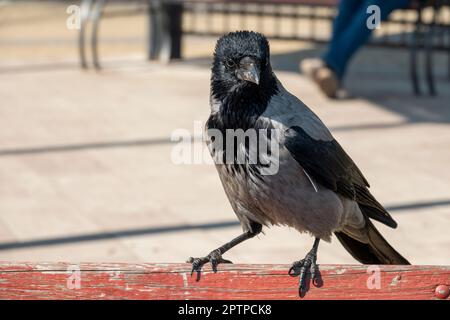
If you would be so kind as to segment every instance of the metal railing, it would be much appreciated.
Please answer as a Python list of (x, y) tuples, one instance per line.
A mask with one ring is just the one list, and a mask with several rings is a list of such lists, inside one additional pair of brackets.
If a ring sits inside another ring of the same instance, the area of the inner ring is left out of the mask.
[[(233, 0), (229, 1), (213, 0), (143, 0), (141, 9), (122, 13), (133, 14), (145, 11), (149, 17), (148, 59), (168, 60), (181, 58), (181, 43), (183, 35), (216, 36), (238, 29), (250, 29), (264, 33), (270, 39), (310, 41), (317, 43), (325, 43), (329, 41), (332, 21), (336, 13), (337, 0)], [(435, 51), (448, 52), (448, 72), (450, 78), (450, 0), (436, 0), (434, 1), (414, 1), (409, 8), (398, 10), (383, 24), (383, 28), (375, 31), (369, 45), (381, 47), (406, 48), (410, 49), (410, 75), (414, 93), (420, 94), (418, 74), (418, 49), (423, 49), (425, 53), (425, 75), (428, 91), (431, 95), (436, 94), (432, 56)], [(98, 42), (97, 31), (107, 0), (82, 0), (82, 20), (79, 45), (81, 65), (87, 68), (86, 49), (86, 23), (92, 20), (93, 27), (91, 40), (93, 66), (100, 69), (97, 47)], [(109, 16), (120, 15), (120, 11), (109, 12)]]

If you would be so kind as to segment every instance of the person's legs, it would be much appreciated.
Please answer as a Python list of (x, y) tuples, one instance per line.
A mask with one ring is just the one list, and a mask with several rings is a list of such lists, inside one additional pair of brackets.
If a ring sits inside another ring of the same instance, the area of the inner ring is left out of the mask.
[(356, 12), (358, 12), (360, 7), (365, 3), (361, 0), (340, 0), (337, 10), (337, 14), (333, 22), (332, 34), (330, 39), (331, 43), (328, 46), (332, 46), (334, 42), (337, 42), (340, 36), (346, 31), (348, 27), (351, 23)]
[[(338, 23), (338, 29), (333, 34), (333, 38), (329, 45), (328, 49), (323, 58), (325, 62), (336, 74), (341, 80), (344, 76), (349, 60), (358, 49), (367, 42), (372, 32), (366, 25), (369, 15), (366, 11), (369, 5), (376, 5), (380, 7), (381, 20), (386, 20), (390, 13), (396, 9), (406, 7), (410, 0), (368, 0), (359, 2), (363, 5), (359, 6), (357, 11), (353, 13), (352, 17), (346, 19), (350, 19), (346, 28), (342, 29), (344, 25), (344, 21)], [(350, 7), (355, 0), (342, 0), (339, 8), (345, 8), (348, 1)]]

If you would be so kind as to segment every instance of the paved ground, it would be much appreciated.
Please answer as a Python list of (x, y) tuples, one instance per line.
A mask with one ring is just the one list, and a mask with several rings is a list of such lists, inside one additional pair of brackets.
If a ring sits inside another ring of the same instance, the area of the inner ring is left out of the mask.
[[(45, 36), (53, 28), (46, 22), (30, 29), (20, 25), (2, 28), (0, 44), (0, 98), (0, 260), (121, 261), (181, 262), (191, 255), (202, 255), (238, 234), (240, 229), (225, 196), (214, 168), (210, 165), (176, 165), (170, 160), (173, 147), (169, 137), (177, 127), (193, 131), (195, 121), (203, 122), (208, 114), (209, 60), (215, 39), (188, 38), (185, 48), (187, 61), (164, 65), (143, 62), (142, 47), (137, 29), (134, 40), (117, 51), (112, 51), (113, 43), (104, 43), (105, 69), (102, 73), (79, 71), (76, 60), (75, 34), (61, 30), (54, 47), (50, 46), (51, 35), (43, 40), (34, 33), (42, 31)], [(298, 59), (316, 54), (319, 50), (306, 43), (273, 43), (273, 64), (282, 83), (320, 115), (371, 182), (374, 195), (388, 207), (399, 224), (398, 230), (379, 227), (393, 245), (415, 264), (450, 264), (450, 147), (450, 86), (441, 73), (438, 98), (411, 96), (405, 51), (363, 50), (352, 66), (347, 84), (356, 98), (338, 102), (325, 99), (306, 78), (297, 72)], [(236, 262), (288, 263), (302, 257), (313, 243), (310, 237), (285, 228), (270, 228), (262, 235), (232, 250), (226, 257)], [(321, 263), (351, 263), (355, 261), (335, 242), (320, 245), (319, 259)], [(444, 69), (443, 57), (436, 57), (439, 73)], [(21, 31), (14, 37), (14, 27)]]

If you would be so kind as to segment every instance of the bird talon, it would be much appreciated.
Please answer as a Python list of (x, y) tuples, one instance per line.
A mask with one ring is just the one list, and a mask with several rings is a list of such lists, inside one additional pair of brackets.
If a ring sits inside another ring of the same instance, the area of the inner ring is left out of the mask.
[(301, 268), (304, 262), (304, 259), (302, 259), (302, 260), (294, 262), (288, 272), (289, 275), (293, 277), (299, 276), (301, 272), (302, 269)]
[(299, 285), (298, 289), (300, 297), (303, 297), (309, 289), (309, 281), (311, 280), (312, 284), (317, 287), (319, 284), (320, 276), (320, 272), (318, 267), (316, 263), (316, 254), (313, 252), (309, 252), (304, 259), (294, 262), (288, 272), (289, 276), (299, 276)]
[(297, 272), (294, 268), (294, 266), (291, 266), (291, 267), (288, 272), (288, 273), (291, 277), (295, 277), (299, 275), (299, 273), (297, 273)]
[(192, 277), (195, 271), (196, 273), (197, 271), (197, 277), (196, 281), (199, 281), (200, 279), (201, 267), (209, 260), (205, 260), (205, 258), (196, 258), (190, 257), (187, 261), (188, 263), (192, 263), (191, 276)]
[(311, 267), (311, 279), (314, 286), (318, 286), (319, 282), (319, 278), (318, 275), (320, 271), (319, 270), (316, 264), (313, 264)]
[(209, 254), (205, 257), (201, 258), (196, 258), (190, 257), (187, 261), (187, 263), (192, 263), (192, 264), (191, 277), (195, 271), (196, 273), (197, 271), (197, 281), (199, 281), (202, 267), (208, 262), (210, 262), (211, 266), (212, 269), (215, 274), (218, 270), (217, 267), (220, 263), (233, 263), (229, 260), (226, 260), (222, 258), (221, 254), (217, 249)]
[(218, 263), (217, 260), (213, 259), (215, 260), (212, 260), (210, 261), (211, 267), (214, 273), (217, 273), (217, 267)]

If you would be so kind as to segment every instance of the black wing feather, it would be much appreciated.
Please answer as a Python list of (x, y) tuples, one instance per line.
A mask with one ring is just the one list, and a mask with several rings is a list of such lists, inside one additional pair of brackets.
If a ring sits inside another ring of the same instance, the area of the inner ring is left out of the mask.
[(336, 192), (348, 198), (356, 201), (368, 216), (389, 226), (395, 228), (397, 224), (383, 207), (372, 195), (368, 189), (369, 184), (361, 172), (353, 161), (346, 153), (336, 140), (326, 141), (312, 139), (301, 127), (294, 126), (286, 130), (285, 135), (285, 145), (294, 158), (308, 174), (323, 186)]

